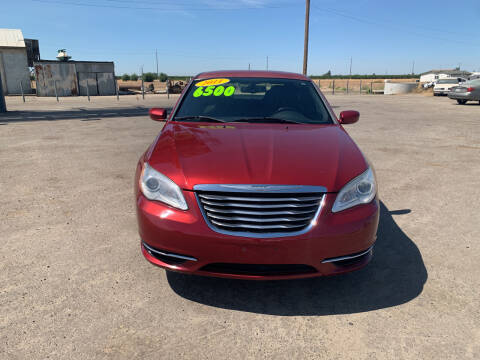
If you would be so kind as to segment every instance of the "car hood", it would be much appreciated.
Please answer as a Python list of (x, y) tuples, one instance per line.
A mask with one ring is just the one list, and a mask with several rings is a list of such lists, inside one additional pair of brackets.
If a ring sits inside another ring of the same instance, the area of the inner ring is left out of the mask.
[(197, 184), (264, 184), (287, 185), (313, 185), (326, 187), (328, 192), (337, 192), (349, 181), (366, 170), (368, 165), (360, 150), (340, 125), (253, 124), (249, 123), (220, 125), (208, 123), (188, 123), (168, 122), (144, 159), (157, 170), (167, 176), (184, 189), (191, 190)]

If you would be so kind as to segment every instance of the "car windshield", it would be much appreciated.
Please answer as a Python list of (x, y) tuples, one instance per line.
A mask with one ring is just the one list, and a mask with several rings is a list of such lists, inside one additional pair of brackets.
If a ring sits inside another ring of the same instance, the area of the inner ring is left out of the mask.
[(457, 84), (458, 82), (458, 80), (456, 79), (442, 79), (437, 82), (437, 84)]
[(269, 122), (313, 124), (332, 124), (333, 122), (325, 105), (311, 81), (275, 78), (230, 78), (198, 80), (192, 85), (184, 96), (181, 104), (173, 120), (182, 121)]
[(480, 79), (473, 79), (475, 80), (471, 80), (464, 83), (461, 85), (469, 85), (476, 86), (480, 86)]

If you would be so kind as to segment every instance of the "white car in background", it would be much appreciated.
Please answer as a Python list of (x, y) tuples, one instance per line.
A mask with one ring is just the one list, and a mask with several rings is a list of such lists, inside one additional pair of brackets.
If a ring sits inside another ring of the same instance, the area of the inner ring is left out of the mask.
[(444, 95), (448, 95), (449, 90), (454, 86), (456, 86), (464, 79), (458, 78), (447, 78), (445, 79), (441, 79), (437, 80), (433, 88), (433, 95), (435, 96)]

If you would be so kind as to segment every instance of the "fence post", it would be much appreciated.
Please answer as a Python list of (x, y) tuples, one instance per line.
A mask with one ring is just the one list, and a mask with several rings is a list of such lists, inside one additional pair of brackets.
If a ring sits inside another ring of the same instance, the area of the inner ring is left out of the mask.
[(373, 94), (373, 81), (371, 82), (370, 93)]
[(20, 81), (20, 86), (22, 98), (24, 103), (25, 103), (25, 99), (24, 92), (23, 88), (22, 81)]
[(1, 74), (0, 72), (0, 113), (8, 112), (7, 111), (4, 95), (3, 90), (3, 88)]
[(87, 96), (89, 102), (90, 100), (89, 88), (88, 79), (86, 79), (86, 82)]
[(119, 101), (119, 92), (118, 83), (116, 79), (115, 80), (115, 86), (117, 101)]
[(362, 80), (360, 80), (360, 96), (362, 93)]
[(332, 93), (333, 96), (335, 93), (335, 80), (333, 80)]
[(349, 94), (349, 78), (347, 81), (346, 93)]
[(56, 99), (57, 102), (59, 102), (58, 93), (57, 91), (56, 80), (54, 80), (54, 87)]

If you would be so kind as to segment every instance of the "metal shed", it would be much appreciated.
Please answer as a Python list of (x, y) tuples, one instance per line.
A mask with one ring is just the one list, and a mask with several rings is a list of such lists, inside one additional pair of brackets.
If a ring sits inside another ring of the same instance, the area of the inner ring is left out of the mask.
[(116, 94), (115, 83), (114, 62), (68, 61), (42, 60), (34, 63), (36, 78), (37, 96), (55, 96), (56, 92), (60, 96), (83, 96), (112, 95)]
[(31, 93), (30, 78), (28, 63), (27, 48), (21, 30), (15, 29), (0, 29), (0, 73), (2, 80), (2, 84), (5, 95), (19, 94), (23, 92), (26, 93)]

